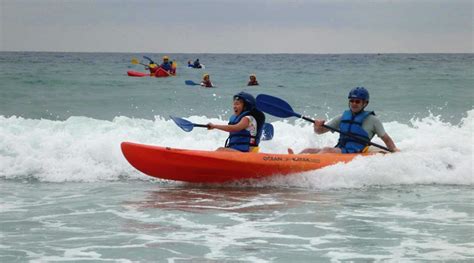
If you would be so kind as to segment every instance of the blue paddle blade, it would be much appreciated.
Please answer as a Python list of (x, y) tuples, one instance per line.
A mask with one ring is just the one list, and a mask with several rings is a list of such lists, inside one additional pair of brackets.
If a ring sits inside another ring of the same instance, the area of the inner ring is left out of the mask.
[(274, 116), (283, 118), (292, 117), (296, 117), (301, 118), (300, 114), (294, 112), (291, 106), (285, 101), (279, 98), (272, 96), (264, 94), (257, 95), (256, 102), (257, 108), (262, 111)]
[(198, 83), (193, 82), (195, 81), (189, 80), (185, 80), (185, 84), (188, 85), (192, 86), (199, 85), (201, 84)]
[(178, 126), (185, 131), (188, 132), (192, 131), (194, 127), (194, 124), (191, 122), (181, 118), (170, 116), (170, 117), (175, 123)]
[(268, 123), (264, 123), (263, 128), (262, 140), (271, 140), (273, 137), (274, 133), (274, 129), (273, 125)]

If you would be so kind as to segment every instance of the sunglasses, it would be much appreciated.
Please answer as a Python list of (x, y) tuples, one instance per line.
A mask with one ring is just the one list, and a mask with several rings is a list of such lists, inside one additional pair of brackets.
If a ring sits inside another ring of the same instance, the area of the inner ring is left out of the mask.
[(352, 99), (348, 101), (351, 103), (358, 104), (362, 103), (362, 100), (358, 99)]

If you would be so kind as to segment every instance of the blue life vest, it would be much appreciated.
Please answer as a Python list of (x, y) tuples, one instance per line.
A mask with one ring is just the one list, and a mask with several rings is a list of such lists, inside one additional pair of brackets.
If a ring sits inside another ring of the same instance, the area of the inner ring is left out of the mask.
[(368, 143), (371, 139), (366, 131), (362, 127), (363, 121), (370, 115), (375, 115), (374, 111), (363, 111), (353, 116), (352, 111), (348, 110), (343, 113), (339, 127), (339, 130), (344, 133), (345, 133), (361, 138), (361, 140), (358, 140), (349, 136), (344, 135), (341, 133), (338, 143), (335, 147), (341, 148), (342, 153), (356, 153), (363, 152), (365, 148), (369, 145)]
[[(244, 129), (240, 131), (235, 132), (231, 132), (226, 142), (225, 147), (234, 149), (243, 152), (249, 152), (251, 147), (258, 147), (263, 130), (263, 123), (260, 123), (258, 118), (252, 115), (251, 115), (249, 111), (243, 111), (240, 115), (236, 116), (237, 115), (232, 115), (229, 120), (229, 125), (233, 125), (239, 123), (243, 117), (250, 115), (254, 117), (257, 121), (257, 132), (256, 136), (251, 136), (250, 131)], [(253, 143), (251, 143), (251, 139), (255, 139)]]
[(172, 67), (172, 64), (169, 62), (165, 62), (167, 63), (162, 63), (160, 66), (161, 68), (167, 71), (171, 71)]

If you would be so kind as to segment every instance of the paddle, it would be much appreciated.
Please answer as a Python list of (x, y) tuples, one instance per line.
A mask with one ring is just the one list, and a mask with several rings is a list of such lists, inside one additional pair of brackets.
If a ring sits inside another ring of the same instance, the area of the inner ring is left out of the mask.
[(268, 123), (264, 123), (263, 128), (262, 136), (262, 140), (271, 140), (273, 138), (274, 132), (274, 128), (272, 124)]
[(192, 131), (194, 127), (197, 127), (208, 128), (208, 125), (202, 124), (196, 124), (184, 119), (176, 117), (170, 116), (170, 117), (175, 123), (178, 126), (185, 131), (188, 132)]
[[(172, 65), (172, 68), (175, 69), (177, 68), (178, 64), (176, 61), (171, 61)], [(142, 57), (150, 61), (150, 63), (156, 64), (152, 59), (146, 56), (144, 56)]]
[(199, 85), (201, 84), (199, 83), (195, 83), (194, 81), (190, 80), (185, 80), (185, 84), (188, 85), (192, 86)]
[[(192, 131), (194, 127), (198, 127), (207, 128), (207, 124), (196, 124), (184, 119), (176, 117), (170, 116), (170, 117), (175, 123), (178, 126), (185, 131), (188, 132)], [(262, 135), (262, 140), (270, 140), (272, 139), (274, 134), (274, 130), (273, 125), (272, 125), (268, 123), (264, 123)]]
[(134, 64), (139, 64), (147, 67), (149, 66), (140, 62), (139, 61), (137, 58), (132, 58), (131, 63)]
[(142, 57), (150, 61), (151, 63), (156, 64), (152, 59), (146, 56), (144, 56)]
[[(279, 98), (264, 94), (259, 94), (256, 99), (258, 109), (271, 115), (283, 118), (292, 117), (297, 117), (313, 123), (316, 122), (312, 119), (304, 116), (293, 111), (292, 107), (285, 101)], [(346, 136), (350, 137), (354, 139), (374, 146), (387, 151), (392, 152), (387, 148), (378, 144), (369, 141), (347, 133), (343, 132), (339, 130), (326, 125), (323, 125), (324, 128), (334, 131)]]
[[(203, 86), (199, 83), (197, 83), (191, 80), (185, 80), (185, 84), (191, 86)], [(207, 88), (217, 88), (217, 86), (213, 85), (211, 86), (213, 87), (204, 87)]]

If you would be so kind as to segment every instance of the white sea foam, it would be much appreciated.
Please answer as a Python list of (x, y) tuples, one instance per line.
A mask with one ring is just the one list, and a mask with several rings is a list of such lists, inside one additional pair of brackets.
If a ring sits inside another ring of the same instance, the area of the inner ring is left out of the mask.
[[(120, 142), (127, 141), (180, 148), (212, 150), (224, 144), (227, 134), (219, 131), (196, 128), (190, 132), (184, 132), (169, 119), (158, 116), (153, 120), (137, 119), (125, 117), (117, 117), (110, 121), (98, 120), (85, 117), (71, 117), (64, 121), (55, 121), (43, 119), (26, 119), (19, 117), (8, 117), (0, 116), (0, 177), (8, 179), (33, 179), (50, 182), (78, 181), (89, 182), (125, 179), (150, 179), (129, 165), (120, 151)], [(400, 153), (359, 158), (347, 164), (339, 164), (319, 170), (293, 176), (280, 177), (262, 182), (269, 185), (287, 185), (300, 187), (323, 188), (359, 187), (371, 185), (412, 184), (450, 184), (473, 185), (474, 179), (472, 170), (473, 158), (473, 124), (474, 110), (470, 110), (460, 123), (455, 125), (442, 121), (440, 117), (432, 115), (421, 119), (414, 119), (408, 124), (394, 122), (384, 123), (385, 128), (400, 149)], [(334, 145), (337, 140), (337, 134), (314, 135), (310, 124), (303, 121), (290, 122), (284, 120), (273, 122), (275, 133), (273, 140), (261, 142), (261, 152), (285, 153), (289, 146), (298, 152), (304, 148)], [(186, 119), (196, 123), (223, 123), (226, 121), (199, 116), (192, 116)], [(375, 142), (383, 145), (382, 141), (376, 137)]]

